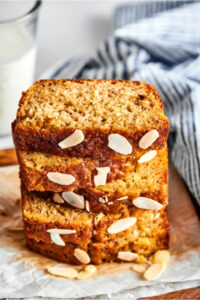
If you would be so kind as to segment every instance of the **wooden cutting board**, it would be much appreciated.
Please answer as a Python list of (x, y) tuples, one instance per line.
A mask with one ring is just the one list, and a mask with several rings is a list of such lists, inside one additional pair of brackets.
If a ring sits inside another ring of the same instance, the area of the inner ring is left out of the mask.
[[(183, 299), (200, 299), (200, 287), (196, 287), (198, 288), (194, 288), (178, 291), (174, 292), (160, 295), (161, 296), (148, 297), (142, 298), (139, 300), (156, 299), (172, 299), (176, 300)], [(4, 150), (0, 150), (0, 166), (5, 166), (17, 164), (17, 159), (16, 154), (14, 149), (8, 149)]]

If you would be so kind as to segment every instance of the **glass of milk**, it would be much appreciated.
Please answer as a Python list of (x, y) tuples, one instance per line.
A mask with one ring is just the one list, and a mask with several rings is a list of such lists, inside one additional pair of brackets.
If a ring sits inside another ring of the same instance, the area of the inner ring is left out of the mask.
[(36, 30), (39, 8), (41, 4), (41, 1), (1, 1), (0, 2), (0, 136), (10, 134), (11, 130), (11, 123), (15, 118), (18, 104), (22, 91), (24, 91), (34, 82), (34, 74), (36, 55)]

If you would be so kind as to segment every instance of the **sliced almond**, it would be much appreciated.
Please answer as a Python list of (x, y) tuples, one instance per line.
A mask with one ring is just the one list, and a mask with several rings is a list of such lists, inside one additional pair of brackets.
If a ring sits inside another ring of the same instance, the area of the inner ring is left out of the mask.
[(76, 230), (70, 229), (64, 229), (55, 228), (51, 229), (48, 229), (47, 232), (51, 233), (62, 234), (60, 235), (65, 234), (72, 234), (76, 233)]
[(132, 261), (136, 259), (137, 257), (138, 259), (138, 255), (139, 254), (135, 253), (128, 251), (119, 251), (118, 254), (118, 258), (125, 261)]
[(122, 154), (127, 155), (132, 153), (132, 146), (125, 137), (119, 134), (110, 134), (108, 137), (108, 147), (115, 151), (116, 152)]
[(156, 130), (154, 129), (149, 131), (140, 139), (139, 143), (139, 147), (142, 149), (146, 149), (152, 145), (156, 140), (159, 136), (159, 132)]
[(156, 156), (157, 152), (156, 150), (151, 150), (147, 152), (139, 158), (138, 163), (141, 163), (139, 164), (147, 162), (151, 160)]
[(68, 267), (49, 267), (47, 270), (49, 273), (57, 276), (66, 277), (66, 278), (73, 279), (77, 277), (78, 273), (76, 269)]
[(64, 201), (60, 194), (58, 193), (54, 193), (53, 197), (53, 201), (60, 204), (64, 203)]
[(63, 140), (58, 144), (61, 149), (64, 149), (75, 146), (83, 142), (84, 138), (84, 135), (82, 131), (80, 130), (75, 130), (72, 134)]
[(57, 172), (51, 172), (47, 173), (47, 178), (51, 181), (58, 184), (63, 185), (72, 185), (70, 184), (74, 183), (75, 179), (72, 175), (68, 174), (61, 173)]
[(106, 200), (104, 198), (100, 197), (99, 200), (100, 203), (106, 203)]
[(134, 264), (130, 267), (135, 271), (140, 273), (144, 273), (147, 267), (147, 265), (145, 264)]
[(125, 218), (118, 220), (112, 224), (112, 225), (108, 227), (107, 231), (111, 234), (115, 234), (123, 231), (129, 228), (135, 224), (137, 220), (137, 219), (133, 217), (128, 217), (130, 218)]
[(106, 184), (107, 176), (107, 175), (110, 171), (110, 167), (97, 167), (98, 174), (94, 176), (94, 182), (95, 186), (105, 185)]
[(96, 235), (97, 233), (97, 231), (95, 230), (93, 230), (93, 234)]
[(128, 196), (123, 196), (125, 197), (121, 197), (115, 200), (121, 201), (122, 200), (128, 199)]
[(138, 208), (144, 209), (159, 210), (163, 207), (163, 205), (156, 201), (149, 198), (143, 197), (139, 197), (133, 200), (133, 205), (134, 205)]
[(89, 201), (86, 200), (85, 203), (85, 207), (87, 212), (90, 212), (90, 208)]
[(79, 195), (73, 192), (69, 191), (70, 192), (63, 192), (62, 195), (63, 199), (72, 206), (80, 209), (84, 209), (84, 197), (81, 195)]
[(144, 276), (144, 278), (149, 281), (153, 280), (160, 276), (163, 271), (164, 271), (166, 267), (165, 264), (153, 264), (145, 271)]
[(97, 226), (99, 222), (105, 215), (103, 213), (99, 213), (98, 216), (97, 214), (94, 220), (94, 222), (95, 226)]
[(62, 239), (58, 233), (51, 233), (50, 231), (50, 235), (52, 242), (59, 246), (65, 246), (65, 243)]
[(113, 202), (111, 201), (106, 204), (110, 205), (113, 205)]
[(156, 251), (153, 257), (153, 262), (156, 264), (163, 264), (167, 262), (170, 256), (170, 254), (168, 250), (160, 250)]
[(74, 251), (74, 255), (80, 262), (84, 264), (88, 264), (90, 262), (90, 258), (86, 251), (82, 250), (83, 249), (76, 248)]

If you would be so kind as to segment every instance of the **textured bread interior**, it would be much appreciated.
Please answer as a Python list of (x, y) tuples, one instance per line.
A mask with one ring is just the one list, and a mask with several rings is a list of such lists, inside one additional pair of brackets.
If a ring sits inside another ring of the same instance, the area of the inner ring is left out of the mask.
[[(138, 262), (144, 262), (148, 256), (158, 249), (166, 248), (168, 245), (168, 223), (165, 214), (165, 210), (160, 211), (160, 216), (156, 217), (158, 212), (150, 210), (144, 210), (133, 207), (117, 214), (110, 214), (101, 218), (99, 222), (96, 222), (98, 214), (90, 213), (74, 209), (66, 208), (51, 202), (51, 199), (39, 197), (33, 192), (29, 192), (23, 191), (23, 211), (25, 223), (25, 233), (27, 238), (47, 244), (46, 248), (55, 252), (54, 258), (59, 247), (50, 241), (49, 234), (45, 231), (49, 228), (60, 228), (67, 229), (76, 228), (79, 233), (71, 238), (70, 235), (62, 235), (63, 240), (65, 240), (69, 243), (75, 244), (79, 243), (79, 248), (87, 248), (93, 262), (98, 264), (103, 261), (116, 260), (118, 251), (133, 251), (139, 254)], [(120, 233), (114, 234), (109, 234), (106, 229), (115, 221), (127, 217), (134, 217), (138, 220), (132, 227)], [(85, 234), (84, 230), (90, 233)], [(88, 238), (80, 238), (86, 236)]]
[(168, 184), (168, 166), (167, 147), (166, 147), (158, 152), (155, 158), (148, 162), (141, 164), (139, 164), (131, 170), (130, 166), (130, 172), (127, 172), (126, 176), (122, 178), (114, 180), (104, 185), (94, 188), (109, 195), (113, 194), (113, 193), (117, 192), (122, 195), (129, 195), (147, 193), (159, 191), (165, 195), (167, 195), (168, 187), (167, 182)]
[[(162, 196), (159, 198), (167, 200), (168, 186), (168, 160), (167, 145), (162, 150), (158, 150), (156, 156), (150, 161), (139, 165), (135, 160), (128, 158), (123, 162), (123, 168), (126, 167), (123, 176), (119, 176), (104, 185), (95, 187), (93, 178), (94, 176), (96, 167), (94, 161), (87, 159), (81, 159), (55, 156), (38, 152), (29, 152), (23, 151), (21, 156), (22, 162), (24, 166), (22, 172), (24, 178), (24, 182), (27, 182), (27, 187), (30, 182), (33, 191), (33, 182), (35, 187), (35, 190), (42, 191), (49, 189), (49, 191), (60, 192), (67, 189), (73, 190), (80, 194), (84, 193), (99, 194), (104, 194), (108, 196), (115, 194), (120, 196), (139, 195), (146, 193), (158, 193)], [(65, 187), (57, 184), (51, 183), (46, 176), (49, 171), (57, 171), (63, 172), (62, 170), (65, 165), (69, 167), (68, 173), (70, 173), (70, 165), (83, 163), (85, 161), (85, 172), (83, 176), (87, 173), (88, 179), (91, 183), (91, 188), (88, 189), (84, 191), (81, 190), (75, 185)], [(89, 166), (86, 166), (86, 161), (89, 161)], [(47, 185), (48, 182), (52, 185)], [(106, 166), (105, 162), (103, 166)]]
[(48, 199), (43, 199), (43, 198), (36, 195), (36, 193), (25, 193), (24, 191), (23, 211), (26, 218), (44, 223), (48, 223), (55, 222), (55, 221), (60, 224), (65, 224), (66, 220), (68, 224), (69, 223), (72, 223), (76, 225), (85, 224), (91, 225), (92, 223), (92, 219), (90, 215), (85, 211), (76, 210), (64, 207), (54, 203), (47, 198)]
[(41, 152), (25, 151), (19, 151), (20, 154), (22, 159), (22, 163), (24, 164), (26, 168), (30, 168), (36, 170), (36, 171), (51, 167), (52, 168), (62, 167), (63, 165), (69, 167), (73, 165), (86, 163), (84, 162), (90, 163), (94, 165), (94, 163), (92, 159), (88, 158), (82, 158), (70, 157), (66, 155), (64, 156), (53, 155), (51, 154)]
[(94, 80), (49, 80), (45, 81), (43, 80), (35, 83), (23, 96), (20, 102), (20, 106), (17, 115), (18, 121), (22, 126), (43, 129), (64, 129), (68, 128), (85, 129), (91, 128), (119, 130), (124, 128), (134, 130), (147, 130), (152, 127), (159, 128), (169, 123), (164, 115), (161, 101), (155, 89), (151, 86), (145, 83), (139, 82), (104, 80), (106, 81)]

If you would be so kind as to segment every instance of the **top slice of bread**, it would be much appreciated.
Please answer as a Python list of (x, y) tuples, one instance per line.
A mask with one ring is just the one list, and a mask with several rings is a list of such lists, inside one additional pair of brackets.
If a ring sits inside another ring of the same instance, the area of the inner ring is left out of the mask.
[[(169, 123), (163, 112), (163, 105), (155, 88), (146, 83), (131, 81), (103, 80), (84, 80), (44, 80), (38, 81), (33, 85), (23, 94), (19, 104), (16, 121), (13, 124), (14, 139), (17, 148), (23, 150), (43, 151), (60, 155), (66, 154), (73, 156), (91, 157), (97, 159), (115, 156), (115, 152), (107, 147), (108, 141), (108, 137), (110, 133), (118, 133), (124, 136), (132, 144), (133, 148), (137, 148), (139, 140), (146, 132), (152, 129), (156, 129), (160, 135), (152, 147), (153, 148), (162, 148), (166, 141), (169, 127)], [(77, 129), (82, 130), (85, 137), (84, 142), (72, 148), (62, 149), (57, 144), (62, 140), (73, 133)]]

